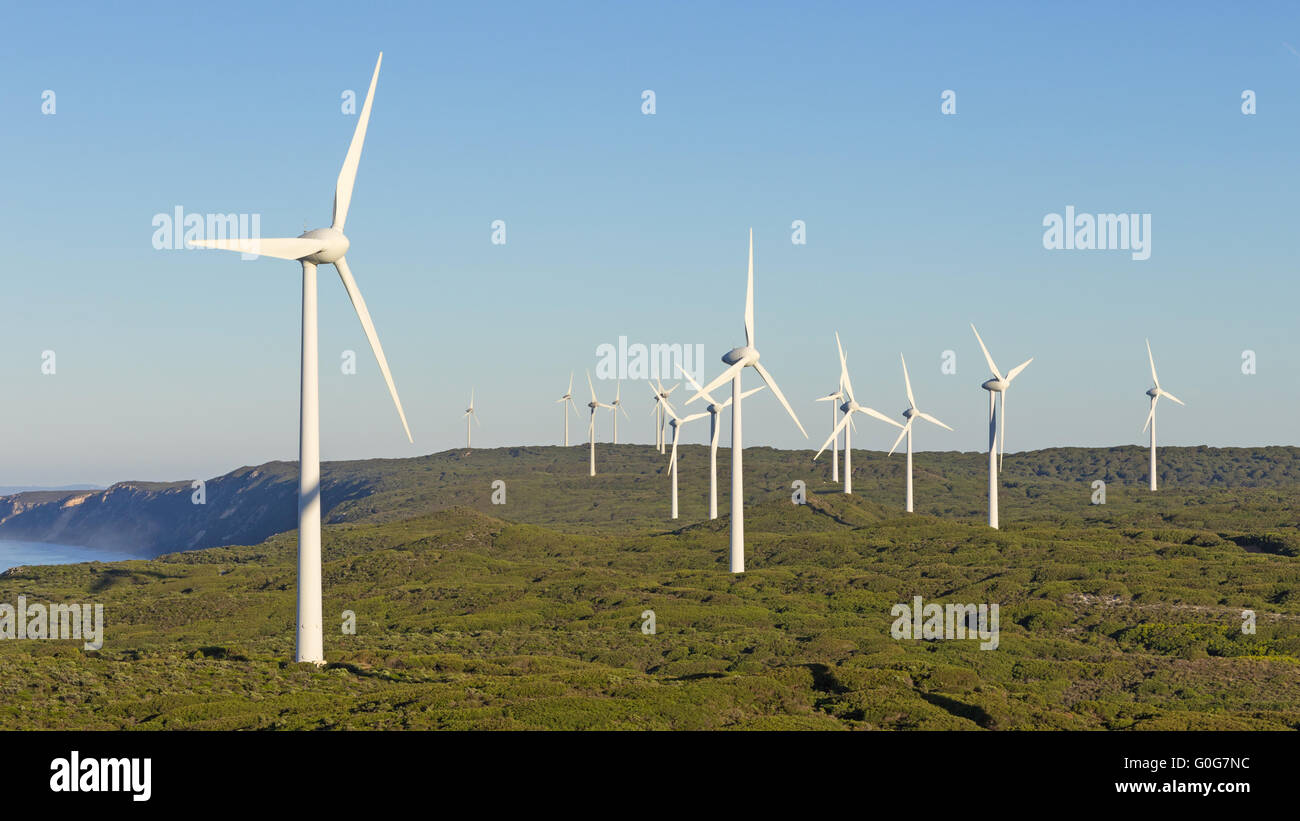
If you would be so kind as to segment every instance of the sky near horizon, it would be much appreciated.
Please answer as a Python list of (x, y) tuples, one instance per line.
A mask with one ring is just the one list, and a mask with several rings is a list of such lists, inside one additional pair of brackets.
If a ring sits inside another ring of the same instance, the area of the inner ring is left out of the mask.
[[(343, 111), (346, 90), (362, 100), (379, 51), (385, 56), (348, 221), (349, 261), (375, 322), (416, 440), (408, 445), (360, 326), (332, 267), (320, 267), (322, 459), (405, 457), (464, 446), (464, 410), (473, 387), (481, 421), (475, 445), (557, 444), (563, 435), (558, 404), (572, 370), (582, 417), (570, 420), (573, 443), (585, 441), (586, 367), (595, 372), (602, 343), (702, 345), (710, 378), (727, 350), (742, 343), (747, 230), (755, 230), (757, 348), (810, 434), (805, 440), (767, 390), (745, 402), (746, 446), (819, 447), (830, 431), (826, 404), (812, 401), (837, 386), (836, 330), (843, 340), (858, 401), (897, 417), (906, 405), (899, 355), (906, 354), (919, 406), (957, 429), (919, 428), (918, 450), (982, 450), (987, 440), (986, 366), (969, 324), (974, 321), (1003, 371), (1035, 356), (1009, 393), (1007, 450), (1142, 443), (1150, 377), (1144, 340), (1150, 337), (1162, 386), (1188, 403), (1159, 405), (1161, 445), (1300, 445), (1294, 189), (1300, 119), (1300, 9), (1293, 4), (917, 4), (346, 4), (27, 4), (6, 10), (0, 66), (0, 221), (7, 253), (0, 331), (2, 485), (47, 485), (212, 477), (241, 465), (297, 457), (301, 275), (297, 263), (214, 251), (154, 249), (157, 214), (258, 214), (263, 237), (328, 226), (335, 181), (357, 119)], [(1149, 259), (1121, 250), (1047, 250), (1043, 220), (1072, 206), (1077, 213), (1150, 215)], [(626, 381), (619, 441), (652, 442), (649, 390)], [(855, 447), (888, 449), (895, 430), (871, 419), (858, 422)], [(356, 351), (356, 374), (341, 372), (345, 350)], [(506, 243), (492, 243), (494, 220), (505, 221)], [(806, 244), (792, 243), (794, 221), (804, 221)], [(942, 112), (944, 90), (955, 92), (955, 114)], [(1254, 351), (1256, 373), (1242, 373), (1244, 351)], [(655, 113), (643, 114), (644, 90), (654, 91)], [(613, 381), (599, 381), (600, 399), (613, 398)], [(682, 440), (705, 442), (704, 423)], [(957, 373), (940, 369), (951, 350)]]

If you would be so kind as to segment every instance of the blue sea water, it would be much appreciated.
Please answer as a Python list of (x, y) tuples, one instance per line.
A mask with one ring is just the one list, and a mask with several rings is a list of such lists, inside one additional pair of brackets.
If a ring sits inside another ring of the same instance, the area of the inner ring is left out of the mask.
[(35, 542), (0, 540), (0, 571), (23, 565), (39, 565), (68, 564), (93, 561), (110, 562), (142, 557), (119, 551), (80, 546)]

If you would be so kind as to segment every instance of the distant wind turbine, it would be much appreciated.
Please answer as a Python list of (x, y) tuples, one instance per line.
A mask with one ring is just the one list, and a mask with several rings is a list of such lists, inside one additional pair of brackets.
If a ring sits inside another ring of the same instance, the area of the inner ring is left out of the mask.
[(564, 446), (569, 447), (569, 417), (570, 409), (576, 415), (576, 405), (573, 401), (572, 392), (573, 373), (571, 371), (569, 386), (565, 394), (555, 402), (564, 404)]
[[(677, 448), (681, 426), (686, 423), (709, 415), (708, 411), (691, 414), (685, 417), (678, 417), (669, 405), (665, 404), (664, 408), (669, 420), (669, 425), (672, 429), (672, 439), (671, 456), (668, 469), (671, 480), (671, 518), (675, 520), (678, 516), (678, 463)], [(654, 386), (650, 386), (652, 391), (655, 390)]]
[(467, 449), (472, 449), (471, 424), (471, 420), (481, 426), (481, 423), (476, 413), (474, 401), (474, 391), (472, 388), (470, 403), (464, 414), (467, 426)]
[(1156, 407), (1159, 398), (1163, 396), (1181, 405), (1186, 405), (1181, 400), (1161, 388), (1157, 375), (1148, 339), (1147, 344), (1149, 359), (1154, 386), (1146, 392), (1150, 399), (1150, 410), (1143, 430), (1150, 426), (1150, 491), (1157, 491), (1156, 440)]
[(669, 398), (671, 393), (680, 387), (680, 383), (668, 389), (663, 388), (662, 380), (657, 380), (656, 400), (653, 411), (656, 417), (656, 446), (660, 453), (664, 453), (666, 444), (665, 427), (667, 416), (664, 411), (666, 407), (671, 408)]
[[(1005, 453), (1005, 409), (1006, 397), (1011, 381), (1033, 361), (1032, 357), (1014, 368), (1004, 377), (1000, 372), (973, 323), (972, 328), (994, 377), (982, 383), (981, 387), (989, 392), (989, 430), (990, 434), (989, 457), (989, 504), (988, 525), (995, 529), (999, 527), (998, 514), (998, 472), (1001, 466), (998, 443), (1000, 427), (1001, 431), (1001, 455)], [(999, 411), (995, 411), (995, 393), (1001, 395), (1001, 407)]]
[(613, 418), (613, 444), (617, 444), (618, 413), (621, 411), (625, 417), (630, 418), (630, 416), (624, 407), (621, 401), (621, 379), (616, 384), (616, 398), (611, 404), (614, 409)]
[(588, 404), (590, 411), (589, 428), (588, 432), (590, 448), (590, 476), (596, 476), (595, 457), (595, 441), (594, 437), (595, 429), (595, 419), (596, 413), (599, 408), (607, 408), (613, 410), (613, 406), (608, 404), (599, 402), (596, 395), (589, 371), (587, 371), (587, 375), (591, 396), (591, 400)]
[(907, 421), (889, 453), (891, 455), (905, 436), (907, 440), (906, 485), (906, 512), (913, 513), (913, 448), (912, 438), (913, 424), (917, 418), (923, 419), (951, 431), (953, 429), (930, 414), (921, 411), (917, 408), (904, 357), (900, 354), (905, 380), (905, 384), (909, 407), (902, 413)]
[(904, 426), (877, 410), (860, 405), (856, 400), (847, 368), (845, 355), (837, 333), (835, 333), (841, 368), (841, 381), (848, 398), (840, 408), (844, 415), (828, 439), (814, 457), (815, 461), (823, 451), (835, 441), (841, 430), (844, 432), (845, 439), (844, 460), (844, 494), (852, 494), (851, 439), (853, 413), (863, 413), (900, 429)]
[(732, 418), (732, 484), (730, 504), (731, 516), (730, 551), (730, 568), (733, 573), (744, 572), (743, 474), (742, 409), (742, 371), (747, 367), (754, 368), (788, 413), (805, 437), (807, 433), (771, 375), (760, 362), (760, 352), (755, 348), (754, 313), (753, 241), (751, 228), (749, 234), (749, 253), (746, 300), (744, 315), (745, 345), (733, 349), (722, 357), (722, 361), (730, 367), (686, 401), (688, 405), (728, 381), (732, 382), (733, 399)]
[[(720, 431), (719, 416), (722, 410), (732, 404), (733, 397), (728, 397), (724, 402), (719, 403), (706, 392), (702, 392), (702, 396), (709, 404), (706, 410), (710, 416), (710, 479), (709, 502), (709, 519), (718, 519), (717, 504), (717, 453)], [(694, 390), (700, 391), (702, 386), (688, 373), (682, 370), (683, 375)], [(743, 399), (764, 389), (763, 385), (746, 391), (741, 395)]]
[(303, 270), (301, 343), (300, 468), (298, 523), (299, 532), (296, 661), (324, 664), (321, 578), (318, 330), (317, 265), (333, 263), (348, 294), (373, 351), (409, 441), (413, 440), (384, 354), (369, 312), (344, 256), (351, 244), (344, 231), (382, 59), (381, 52), (349, 147), (337, 180), (331, 227), (308, 231), (295, 238), (241, 238), (189, 241), (193, 246), (227, 250), (300, 262)]
[[(836, 392), (820, 397), (815, 401), (831, 401), (832, 415), (832, 431), (836, 430), (838, 426), (838, 417), (840, 405), (844, 402), (843, 382), (842, 375)], [(838, 467), (839, 462), (838, 445), (838, 434), (834, 434), (832, 441), (833, 458), (832, 463), (832, 482), (839, 482)]]

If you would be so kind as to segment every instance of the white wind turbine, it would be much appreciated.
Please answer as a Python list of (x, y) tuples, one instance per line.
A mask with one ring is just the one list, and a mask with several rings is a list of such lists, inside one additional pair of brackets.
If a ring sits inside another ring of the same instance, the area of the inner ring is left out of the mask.
[[(709, 404), (706, 410), (711, 417), (710, 434), (710, 479), (709, 502), (709, 519), (718, 519), (717, 506), (717, 453), (720, 431), (719, 414), (732, 403), (734, 397), (728, 397), (724, 402), (719, 403), (710, 395), (706, 392), (702, 392), (702, 396)], [(693, 389), (701, 392), (701, 386), (689, 373), (681, 371)], [(741, 393), (742, 399), (763, 390), (763, 385)]]
[[(831, 401), (832, 415), (832, 431), (836, 430), (838, 426), (838, 417), (840, 405), (845, 401), (842, 375), (836, 392), (819, 398), (815, 401)], [(832, 482), (839, 482), (838, 467), (839, 462), (838, 445), (838, 434), (834, 434), (832, 441), (833, 460), (832, 465)]]
[(1184, 402), (1161, 388), (1157, 375), (1148, 339), (1147, 346), (1154, 386), (1146, 392), (1150, 399), (1150, 411), (1143, 428), (1144, 432), (1149, 424), (1150, 430), (1150, 490), (1157, 491), (1156, 444), (1156, 407), (1159, 398), (1163, 396), (1181, 405), (1186, 406)]
[(667, 417), (664, 410), (671, 407), (669, 397), (681, 384), (675, 385), (671, 388), (665, 389), (661, 380), (657, 380), (656, 399), (653, 410), (656, 418), (656, 446), (660, 453), (664, 453), (666, 444), (665, 427)]
[[(972, 324), (972, 329), (975, 333), (994, 378), (985, 381), (980, 387), (989, 392), (989, 506), (988, 523), (990, 527), (998, 528), (998, 482), (997, 475), (1001, 465), (1000, 451), (1003, 455), (1005, 451), (1005, 411), (1006, 395), (1012, 380), (1033, 361), (1032, 357), (1014, 368), (1004, 377), (998, 369), (978, 332)], [(995, 392), (1001, 396), (1001, 408), (995, 412)], [(998, 447), (999, 429), (1001, 428), (1001, 448)]]
[[(685, 417), (678, 417), (671, 407), (665, 403), (664, 407), (673, 432), (671, 454), (668, 470), (671, 480), (671, 519), (678, 519), (678, 468), (677, 447), (681, 426), (686, 423), (709, 415), (708, 411), (691, 414)], [(655, 391), (654, 386), (650, 386), (651, 390)]]
[(590, 411), (589, 428), (588, 432), (590, 448), (590, 476), (596, 476), (595, 459), (595, 443), (594, 439), (596, 411), (600, 408), (607, 408), (613, 410), (613, 406), (609, 404), (598, 402), (589, 371), (587, 371), (587, 375), (591, 396), (591, 400), (588, 404)]
[(905, 435), (907, 440), (906, 487), (906, 512), (913, 513), (913, 458), (912, 435), (913, 425), (917, 418), (923, 419), (951, 431), (954, 429), (929, 414), (921, 411), (917, 408), (904, 357), (900, 354), (905, 380), (905, 384), (909, 407), (902, 413), (907, 421), (889, 453), (891, 456)]
[(467, 426), (467, 449), (472, 449), (472, 437), (471, 420), (481, 426), (481, 423), (476, 413), (474, 401), (474, 391), (472, 388), (470, 403), (464, 414)]
[(828, 439), (814, 457), (814, 461), (829, 446), (835, 441), (842, 429), (845, 437), (844, 462), (844, 494), (852, 494), (851, 439), (853, 413), (863, 413), (900, 429), (904, 426), (877, 410), (860, 405), (856, 400), (847, 368), (845, 355), (837, 332), (836, 335), (837, 348), (841, 366), (841, 380), (848, 397), (840, 409), (844, 414)]
[(365, 303), (344, 256), (351, 245), (344, 231), (382, 59), (381, 52), (348, 150), (337, 180), (331, 227), (308, 231), (295, 238), (192, 240), (189, 244), (300, 262), (303, 270), (301, 344), (300, 469), (298, 525), (299, 531), (296, 661), (323, 664), (323, 640), (321, 571), (318, 338), (317, 265), (333, 263), (348, 294), (375, 356), (410, 442), (410, 431), (384, 354)]
[(559, 403), (563, 403), (564, 423), (564, 446), (569, 447), (569, 417), (570, 409), (576, 415), (576, 405), (573, 401), (572, 392), (573, 373), (571, 371), (569, 386), (565, 394), (555, 402)]
[(616, 384), (616, 399), (610, 404), (614, 408), (613, 417), (613, 444), (617, 444), (618, 413), (621, 411), (630, 420), (630, 416), (621, 402), (621, 379)]
[(732, 417), (732, 483), (730, 505), (731, 516), (730, 551), (730, 568), (733, 573), (744, 572), (743, 474), (742, 454), (743, 450), (742, 431), (742, 371), (747, 367), (754, 368), (792, 418), (806, 438), (807, 433), (772, 377), (760, 362), (760, 352), (755, 348), (753, 290), (753, 245), (751, 228), (749, 234), (749, 250), (747, 288), (744, 318), (746, 345), (730, 350), (721, 360), (730, 366), (721, 374), (687, 400), (687, 405), (728, 381), (732, 383), (733, 400)]

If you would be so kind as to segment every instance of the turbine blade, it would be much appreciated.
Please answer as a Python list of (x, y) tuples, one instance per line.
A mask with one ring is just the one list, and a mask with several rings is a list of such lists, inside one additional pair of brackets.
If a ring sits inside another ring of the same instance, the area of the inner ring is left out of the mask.
[(1004, 389), (1001, 393), (1000, 403), (1001, 405), (999, 425), (1000, 432), (999, 436), (1000, 440), (998, 466), (998, 471), (1001, 471), (1005, 454), (1005, 429), (1006, 425), (1005, 416), (1005, 412), (1006, 396), (1008, 391)]
[(792, 408), (767, 370), (760, 362), (754, 361), (753, 366), (760, 376), (785, 408), (800, 430), (807, 439), (808, 435)]
[(973, 323), (970, 325), (976, 336), (988, 364), (995, 377), (1002, 381), (1003, 378), (1001, 373), (997, 368), (988, 350)]
[(903, 428), (905, 425), (872, 408), (860, 406), (854, 410), (858, 412), (864, 413), (898, 428)]
[(572, 371), (571, 372), (569, 386), (566, 392), (566, 396), (571, 396), (572, 392), (572, 386), (574, 375)]
[(1022, 372), (1033, 360), (1032, 356), (1029, 360), (1027, 360), (1011, 370), (1006, 377), (1007, 384), (1009, 385), (1014, 378)]
[(359, 115), (356, 128), (337, 181), (333, 215), (333, 227), (341, 231), (344, 227), (349, 207), (364, 142), (382, 58), (382, 52), (380, 52), (363, 106)]
[(1144, 433), (1153, 420), (1155, 415), (1156, 406), (1159, 396), (1152, 397), (1150, 410), (1142, 429)]
[(752, 348), (755, 344), (754, 338), (753, 275), (753, 233), (751, 228), (749, 232), (749, 244), (747, 290), (744, 321), (745, 325), (746, 344)]
[(679, 425), (711, 415), (708, 411), (704, 411), (689, 415), (679, 420)]
[(837, 332), (835, 333), (841, 368), (841, 381), (848, 393), (850, 401), (856, 401), (847, 369), (845, 354)]
[(736, 373), (745, 366), (745, 360), (743, 359), (729, 367), (707, 385), (703, 388), (699, 390), (687, 400), (685, 404), (689, 404), (703, 396), (705, 396), (715, 389), (733, 379)]
[(596, 395), (590, 374), (589, 370), (587, 370), (586, 374), (589, 385), (592, 401), (595, 402), (597, 401)]
[(622, 403), (619, 403), (618, 407), (623, 413), (626, 418), (631, 419), (630, 414), (626, 410)]
[(334, 264), (346, 289), (374, 353), (387, 386), (398, 412), (409, 441), (413, 442), (401, 403), (385, 356), (363, 297), (344, 257), (340, 257)]
[(1162, 389), (1158, 389), (1159, 391), (1159, 395), (1166, 397), (1179, 404), (1185, 406), (1184, 402), (1168, 392)]
[(700, 392), (704, 399), (711, 404), (717, 404), (715, 400), (706, 392), (702, 391), (701, 386), (689, 373), (682, 369), (680, 363), (676, 363), (677, 369), (686, 380), (693, 390)]
[(677, 451), (678, 435), (680, 430), (680, 426), (675, 426), (674, 430), (670, 461), (668, 469), (669, 476), (674, 471), (677, 459)]
[(915, 409), (916, 405), (910, 380), (906, 366), (905, 359), (900, 352), (900, 359), (902, 363), (905, 379), (906, 392), (910, 407)]
[(918, 412), (918, 415), (922, 418), (932, 423), (951, 431), (954, 429), (929, 414), (924, 412)]
[(1148, 351), (1150, 366), (1154, 384), (1157, 389), (1159, 389), (1159, 383), (1153, 356), (1148, 338), (1146, 344)]
[(324, 243), (314, 239), (292, 238), (232, 238), (215, 240), (190, 239), (187, 244), (192, 247), (237, 251), (243, 253), (289, 260), (298, 260), (316, 253), (324, 247)]
[[(748, 390), (741, 393), (741, 398), (747, 398), (752, 395), (762, 391), (766, 387), (761, 385), (754, 388)], [(731, 399), (727, 399), (727, 403), (731, 403)]]
[(845, 414), (841, 419), (825, 442), (814, 457), (814, 460), (818, 458), (824, 450), (830, 446), (832, 442), (843, 430), (849, 424), (852, 414)]
[(907, 424), (903, 426), (903, 428), (887, 455), (891, 456), (911, 428), (912, 424), (914, 418), (909, 418)]

